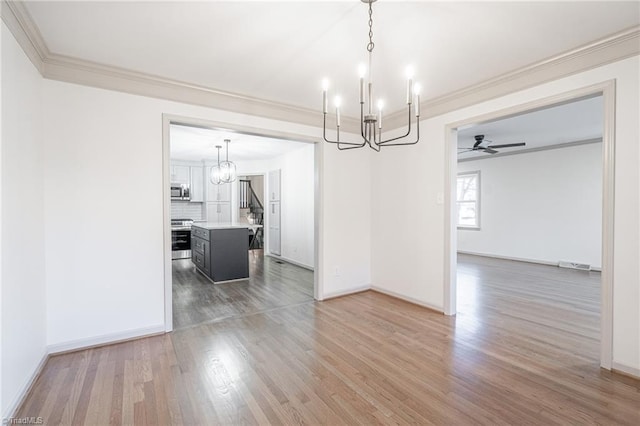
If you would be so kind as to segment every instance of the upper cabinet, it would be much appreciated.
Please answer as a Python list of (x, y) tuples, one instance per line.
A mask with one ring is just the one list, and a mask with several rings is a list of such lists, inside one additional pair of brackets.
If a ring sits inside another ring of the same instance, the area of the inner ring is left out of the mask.
[(171, 165), (171, 172), (170, 183), (175, 183), (189, 185), (190, 183), (190, 166), (175, 165)]
[(229, 202), (231, 199), (231, 184), (226, 184), (216, 185), (211, 183), (209, 179), (206, 179), (207, 195), (207, 202)]
[(191, 180), (190, 181), (190, 202), (204, 202), (204, 171), (203, 167), (193, 166), (190, 169)]
[(268, 181), (269, 183), (268, 187), (269, 193), (269, 201), (280, 201), (281, 172), (279, 168), (278, 170), (270, 171), (268, 177)]

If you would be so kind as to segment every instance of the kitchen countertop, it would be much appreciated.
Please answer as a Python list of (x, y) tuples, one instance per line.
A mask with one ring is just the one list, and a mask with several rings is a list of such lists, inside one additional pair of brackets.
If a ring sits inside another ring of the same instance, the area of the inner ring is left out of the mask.
[(251, 229), (262, 228), (263, 225), (243, 223), (219, 223), (209, 222), (199, 223), (195, 222), (197, 223), (193, 223), (192, 227), (196, 227), (209, 230), (216, 229), (240, 229), (244, 228), (247, 229)]

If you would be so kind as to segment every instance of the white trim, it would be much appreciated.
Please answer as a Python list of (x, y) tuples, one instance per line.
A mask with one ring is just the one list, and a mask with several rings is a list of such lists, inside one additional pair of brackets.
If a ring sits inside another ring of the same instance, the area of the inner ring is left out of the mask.
[(620, 374), (631, 376), (637, 379), (640, 379), (640, 369), (622, 364), (614, 361), (611, 366), (611, 370)]
[(458, 250), (457, 253), (460, 254), (491, 258), (506, 260), (537, 264), (549, 266), (558, 266), (558, 262), (546, 261), (537, 259), (533, 259), (513, 257), (494, 254), (466, 251)]
[(603, 95), (604, 107), (603, 132), (603, 190), (602, 215), (601, 330), (601, 343), (600, 366), (611, 370), (613, 341), (613, 307), (612, 303), (613, 285), (613, 268), (614, 258), (613, 254), (614, 222), (615, 132), (615, 79), (604, 82), (519, 105), (514, 106), (447, 124), (445, 128), (445, 205), (445, 254), (444, 277), (445, 281), (444, 296), (445, 313), (452, 316), (456, 311), (456, 274), (457, 230), (451, 227), (455, 210), (451, 202), (455, 194), (455, 182), (457, 166), (457, 129), (462, 126), (492, 121), (504, 117), (512, 116), (599, 95)]
[(12, 402), (10, 402), (2, 416), (2, 420), (7, 419), (15, 416), (27, 397), (37, 379), (40, 375), (49, 357), (46, 347), (38, 364), (31, 375), (27, 379), (15, 396)]
[(165, 324), (159, 324), (153, 326), (113, 333), (70, 341), (54, 344), (47, 347), (48, 353), (52, 355), (65, 352), (82, 350), (94, 347), (114, 344), (125, 341), (147, 337), (165, 333)]
[(497, 158), (507, 156), (531, 153), (536, 152), (566, 148), (602, 142), (602, 138), (593, 138), (595, 139), (590, 139), (544, 146), (526, 149), (522, 149), (513, 151), (505, 151), (494, 154), (487, 154), (470, 157), (466, 157), (458, 160), (458, 163), (463, 162), (467, 162), (492, 158)]
[(165, 302), (172, 299), (172, 259), (171, 252), (172, 248), (171, 237), (171, 201), (170, 186), (171, 182), (170, 144), (170, 130), (171, 116), (163, 114), (162, 119), (162, 176), (163, 212), (163, 245), (164, 261), (163, 265), (164, 283), (164, 315), (165, 331), (169, 332), (173, 330), (173, 304)]
[(165, 328), (164, 324), (160, 324), (152, 326), (113, 333), (69, 341), (46, 346), (49, 354), (52, 355), (68, 352), (73, 352), (100, 346), (110, 345), (126, 341), (148, 337), (165, 333)]
[(7, 26), (10, 31), (34, 66), (38, 70), (41, 75), (44, 75), (44, 62), (46, 58), (50, 53), (44, 42), (39, 30), (28, 13), (23, 3), (16, 1), (8, 1), (2, 0), (0, 6), (1, 10), (2, 20)]
[(444, 263), (443, 268), (444, 289), (443, 300), (443, 311), (445, 315), (456, 315), (457, 266), (457, 237), (457, 217), (454, 221), (454, 214), (457, 210), (457, 142), (454, 150), (452, 146), (452, 141), (457, 141), (457, 132), (456, 128), (447, 126), (445, 130), (445, 167), (444, 204), (444, 237), (445, 247), (443, 259)]
[(325, 143), (317, 143), (314, 148), (314, 245), (314, 299), (321, 301), (324, 299), (324, 275), (323, 271), (324, 261), (323, 251), (324, 245), (324, 238), (322, 237), (324, 228), (324, 215), (323, 211), (320, 207), (324, 204), (323, 187), (323, 166), (324, 164), (323, 155)]
[(602, 273), (601, 278), (602, 282), (601, 301), (601, 348), (600, 361), (602, 368), (611, 369), (613, 357), (613, 300), (614, 266), (615, 181), (615, 150), (616, 84), (615, 79), (602, 84), (602, 91), (604, 107), (602, 157), (602, 186), (603, 190), (602, 207)]
[[(5, 22), (24, 51), (45, 78), (167, 100), (243, 113), (250, 111), (252, 115), (309, 125), (318, 125), (318, 111), (306, 108), (246, 96), (153, 75), (97, 63), (50, 52), (37, 27), (22, 2), (2, 0), (2, 18)], [(515, 70), (467, 87), (421, 103), (422, 120), (429, 118), (574, 74), (640, 54), (640, 26), (635, 26)], [(406, 118), (404, 111), (398, 111), (387, 116), (386, 123), (389, 130), (404, 126)], [(359, 120), (351, 117), (342, 117), (344, 130), (358, 132)]]
[[(529, 263), (559, 267), (559, 262), (548, 261), (536, 259), (513, 257), (494, 254), (458, 250), (457, 253), (460, 254), (476, 256), (491, 258), (514, 261)], [(601, 268), (591, 266), (591, 271), (597, 272), (601, 272)]]
[(287, 263), (312, 271), (314, 271), (314, 267), (293, 260), (282, 256), (269, 253), (265, 253), (265, 256), (280, 260)]
[[(421, 120), (440, 115), (542, 84), (628, 58), (640, 54), (640, 26), (635, 26), (613, 34), (559, 54), (473, 85), (421, 103)], [(389, 129), (406, 125), (406, 113), (399, 111), (388, 116), (385, 121)]]
[[(172, 304), (172, 281), (170, 216), (171, 212), (170, 199), (170, 124), (179, 124), (217, 130), (222, 130), (240, 133), (315, 144), (314, 167), (316, 171), (315, 189), (316, 201), (315, 205), (316, 213), (321, 212), (321, 199), (318, 203), (318, 196), (322, 183), (321, 155), (317, 155), (319, 149), (322, 154), (322, 145), (315, 139), (306, 135), (301, 135), (291, 132), (285, 132), (269, 129), (262, 129), (244, 125), (193, 118), (165, 113), (162, 117), (163, 135), (162, 145), (163, 153), (163, 186), (162, 190), (164, 203), (163, 210), (164, 260), (164, 294), (165, 332), (173, 330)], [(322, 301), (323, 293), (323, 284), (322, 277), (319, 273), (320, 265), (318, 258), (318, 253), (322, 244), (322, 234), (316, 233), (314, 241), (314, 248), (316, 255), (316, 271), (314, 271), (314, 298)], [(314, 216), (314, 229), (321, 229), (323, 217), (321, 213)], [(265, 186), (267, 181), (265, 177)]]
[(444, 314), (442, 307), (440, 307), (421, 301), (417, 299), (400, 294), (389, 290), (380, 288), (372, 285), (371, 289), (372, 291), (387, 295), (388, 296), (413, 304)]
[(328, 293), (324, 295), (323, 299), (320, 299), (320, 301), (328, 301), (326, 300), (337, 298), (367, 291), (371, 290), (373, 288), (369, 285), (364, 285), (354, 288), (352, 288), (347, 290)]

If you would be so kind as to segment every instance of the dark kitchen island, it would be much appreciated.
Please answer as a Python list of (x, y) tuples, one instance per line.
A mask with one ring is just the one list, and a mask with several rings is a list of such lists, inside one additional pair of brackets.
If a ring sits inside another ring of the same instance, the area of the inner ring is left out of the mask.
[(249, 229), (250, 225), (213, 223), (194, 223), (191, 229), (191, 239), (192, 261), (198, 270), (207, 277), (215, 284), (232, 281), (249, 279), (249, 262), (248, 258), (249, 238)]

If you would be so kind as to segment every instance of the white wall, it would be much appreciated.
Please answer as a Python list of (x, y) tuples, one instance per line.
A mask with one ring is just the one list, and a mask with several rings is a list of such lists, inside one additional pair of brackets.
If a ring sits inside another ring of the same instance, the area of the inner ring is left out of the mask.
[(370, 174), (374, 191), (372, 203), (372, 282), (374, 286), (435, 307), (442, 310), (444, 291), (444, 246), (445, 206), (437, 203), (438, 195), (445, 192), (445, 127), (451, 123), (613, 79), (616, 80), (615, 158), (616, 170), (614, 251), (615, 255), (613, 293), (613, 360), (615, 364), (636, 371), (640, 371), (640, 272), (638, 265), (640, 257), (639, 238), (640, 164), (639, 141), (640, 59), (636, 56), (442, 115), (421, 121), (421, 142), (415, 146), (385, 150), (373, 157)]
[(1, 413), (4, 418), (12, 412), (46, 354), (45, 319), (45, 279), (43, 177), (42, 112), (41, 103), (42, 79), (4, 24), (1, 25), (2, 39), (2, 99), (1, 192), (2, 219), (1, 236), (1, 282), (2, 286), (1, 309), (2, 338), (1, 342), (2, 370), (2, 383)]
[[(76, 347), (94, 340), (107, 340), (127, 334), (134, 335), (146, 331), (164, 329), (163, 251), (162, 114), (165, 113), (318, 137), (321, 129), (306, 126), (76, 85), (56, 81), (44, 80), (45, 175), (46, 181), (45, 195), (48, 310), (47, 315), (48, 343), (55, 348)], [(370, 261), (367, 249), (363, 255), (362, 242), (368, 246), (370, 227), (367, 221), (356, 215), (340, 214), (345, 194), (366, 211), (370, 207), (368, 190), (363, 192), (359, 177), (368, 174), (368, 156), (355, 154), (344, 156), (331, 151), (324, 154), (323, 163), (328, 167), (324, 210), (331, 209), (325, 216), (324, 249), (326, 257), (338, 256), (349, 272), (348, 276), (335, 277), (322, 271), (324, 293), (332, 293), (356, 288), (369, 281)], [(137, 215), (124, 214), (117, 206), (124, 201)], [(74, 219), (73, 233), (69, 232), (69, 219)], [(344, 162), (338, 170), (333, 167), (336, 161)], [(345, 167), (349, 162), (358, 163), (358, 167)]]
[[(312, 268), (314, 268), (314, 145), (306, 144), (299, 149), (289, 152), (271, 161), (271, 170), (281, 169), (281, 257)], [(267, 203), (265, 209), (269, 208)]]
[[(314, 158), (315, 145), (306, 143), (301, 143), (299, 148), (272, 159), (253, 161), (242, 161), (236, 162), (238, 175), (259, 173), (265, 175), (265, 182), (268, 186), (268, 171), (281, 170), (281, 257), (307, 267), (314, 268)], [(268, 239), (268, 219), (269, 199), (265, 198), (264, 202), (265, 212), (265, 235)], [(237, 216), (238, 204), (238, 198), (233, 196), (233, 212)], [(268, 251), (268, 243), (264, 248)], [(237, 184), (234, 188), (237, 193)]]
[(596, 268), (601, 268), (602, 192), (602, 143), (590, 144), (458, 163), (458, 172), (479, 171), (481, 176), (480, 230), (458, 229), (458, 250), (463, 252), (506, 257), (556, 264), (561, 260), (589, 264)]

